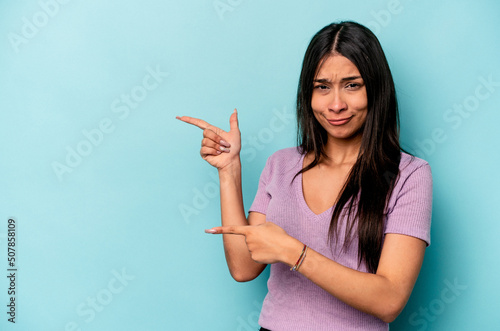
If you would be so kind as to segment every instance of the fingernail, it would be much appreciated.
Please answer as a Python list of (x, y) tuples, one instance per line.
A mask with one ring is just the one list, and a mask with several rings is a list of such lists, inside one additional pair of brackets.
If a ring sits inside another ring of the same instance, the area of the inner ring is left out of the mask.
[(206, 228), (205, 233), (215, 234), (216, 232), (216, 230), (214, 229), (207, 229)]
[(218, 151), (220, 150), (216, 151), (217, 155), (218, 155), (222, 153), (222, 151)]
[(226, 147), (231, 147), (231, 145), (227, 142), (223, 140), (220, 140), (220, 144), (224, 145)]
[(229, 148), (222, 146), (220, 146), (220, 150), (224, 152), (228, 152), (231, 150)]

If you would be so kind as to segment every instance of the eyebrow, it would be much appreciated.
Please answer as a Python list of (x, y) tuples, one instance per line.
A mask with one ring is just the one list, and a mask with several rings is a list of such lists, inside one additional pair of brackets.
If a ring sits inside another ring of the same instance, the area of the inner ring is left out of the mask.
[[(341, 79), (341, 82), (353, 80), (357, 79), (361, 79), (363, 77), (359, 76), (351, 76), (349, 77), (345, 77)], [(328, 79), (314, 79), (313, 82), (320, 83), (330, 83), (332, 82)]]

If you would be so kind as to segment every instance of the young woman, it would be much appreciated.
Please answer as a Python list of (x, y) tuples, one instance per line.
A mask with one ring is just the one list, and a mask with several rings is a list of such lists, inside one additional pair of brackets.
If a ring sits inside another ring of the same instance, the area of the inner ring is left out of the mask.
[(226, 132), (199, 119), (183, 116), (178, 119), (203, 129), (201, 157), (219, 170), (222, 226), (209, 229), (207, 233), (222, 234), (227, 262), (232, 276), (238, 281), (249, 281), (258, 276), (269, 263), (271, 267), (268, 289), (259, 320), (262, 330), (388, 330), (388, 324), (396, 318), (406, 304), (420, 271), (426, 246), (430, 244), (430, 227), (432, 192), (432, 179), (429, 165), (424, 161), (402, 152), (399, 142), (398, 112), (394, 84), (386, 58), (375, 35), (365, 27), (353, 22), (343, 22), (326, 26), (313, 37), (306, 52), (298, 86), (297, 107), (299, 146), (278, 151), (269, 158), (261, 176), (258, 191), (247, 218), (244, 211), (241, 186), (240, 137), (236, 109), (230, 118), (230, 131)]

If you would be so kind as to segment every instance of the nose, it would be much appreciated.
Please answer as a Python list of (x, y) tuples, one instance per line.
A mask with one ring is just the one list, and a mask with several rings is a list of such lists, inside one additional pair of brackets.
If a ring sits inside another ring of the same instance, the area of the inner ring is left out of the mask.
[(336, 92), (332, 93), (332, 98), (328, 106), (328, 109), (336, 113), (339, 113), (347, 108), (347, 105), (344, 100), (341, 94), (342, 93)]

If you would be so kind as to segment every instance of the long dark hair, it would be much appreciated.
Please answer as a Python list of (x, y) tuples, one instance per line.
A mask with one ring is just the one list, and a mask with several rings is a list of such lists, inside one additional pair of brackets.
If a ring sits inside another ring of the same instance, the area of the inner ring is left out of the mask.
[(362, 134), (359, 156), (351, 171), (334, 208), (329, 233), (329, 239), (338, 238), (339, 218), (345, 214), (347, 220), (344, 247), (348, 247), (356, 227), (359, 239), (358, 248), (359, 264), (364, 260), (369, 272), (376, 273), (381, 253), (384, 227), (384, 212), (398, 175), (401, 152), (399, 141), (399, 119), (394, 82), (385, 55), (377, 38), (369, 29), (355, 22), (346, 21), (329, 25), (320, 30), (312, 39), (305, 54), (298, 87), (297, 101), (298, 145), (301, 153), (314, 153), (314, 160), (300, 171), (298, 175), (318, 165), (322, 157), (327, 157), (324, 151), (324, 147), (327, 141), (327, 133), (315, 118), (311, 106), (314, 79), (319, 65), (324, 59), (333, 54), (339, 54), (350, 60), (358, 69), (365, 83), (368, 102), (367, 115)]

